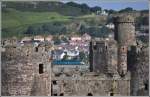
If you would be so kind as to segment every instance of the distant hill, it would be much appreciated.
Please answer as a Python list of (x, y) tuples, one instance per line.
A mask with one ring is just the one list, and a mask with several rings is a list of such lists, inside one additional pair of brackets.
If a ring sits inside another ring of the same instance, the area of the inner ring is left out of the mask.
[(15, 35), (15, 36), (17, 35), (21, 35), (21, 33), (23, 33), (29, 26), (33, 25), (37, 25), (45, 23), (54, 22), (66, 22), (70, 20), (70, 16), (64, 16), (59, 14), (55, 12), (29, 12), (25, 11), (27, 12), (23, 12), (13, 9), (8, 8), (4, 10), (6, 11), (4, 12), (2, 12), (2, 37), (12, 36)]
[(65, 3), (59, 2), (50, 1), (40, 2), (41, 1), (33, 2), (34, 1), (30, 2), (29, 1), (27, 2), (2, 2), (2, 10), (4, 10), (6, 8), (11, 8), (21, 11), (40, 12), (56, 12), (63, 15), (72, 16), (76, 16), (89, 14), (97, 10), (101, 9), (100, 7), (92, 8), (91, 8), (85, 4), (79, 4), (72, 2)]

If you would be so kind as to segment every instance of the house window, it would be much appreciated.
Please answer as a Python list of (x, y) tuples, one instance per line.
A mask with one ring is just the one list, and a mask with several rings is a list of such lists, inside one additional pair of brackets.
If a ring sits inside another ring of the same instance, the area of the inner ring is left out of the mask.
[(43, 68), (44, 70), (43, 64), (39, 64), (39, 74), (45, 73), (44, 72), (44, 71)]
[(93, 96), (93, 94), (92, 93), (88, 93), (87, 96)]

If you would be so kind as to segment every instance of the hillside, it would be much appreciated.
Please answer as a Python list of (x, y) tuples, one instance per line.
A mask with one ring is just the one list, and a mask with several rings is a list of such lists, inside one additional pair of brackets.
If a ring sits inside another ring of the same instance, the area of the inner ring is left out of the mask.
[(79, 4), (71, 2), (65, 3), (67, 4), (60, 2), (48, 1), (42, 2), (38, 1), (36, 2), (2, 2), (2, 10), (6, 8), (12, 8), (17, 10), (27, 12), (25, 11), (30, 12), (56, 12), (62, 15), (71, 16), (78, 16), (82, 15), (89, 14), (93, 11), (90, 10), (93, 9), (89, 7), (85, 4)]
[(32, 25), (45, 23), (58, 21), (59, 22), (66, 22), (70, 20), (70, 16), (64, 16), (59, 14), (55, 12), (22, 12), (12, 9), (5, 9), (5, 12), (2, 13), (2, 33), (3, 31), (2, 36), (4, 36), (5, 38), (6, 34), (5, 33), (9, 34), (7, 36), (15, 34), (13, 35), (15, 35), (20, 32), (24, 32), (21, 30), (26, 30), (28, 26)]
[(29, 25), (37, 23), (42, 23), (56, 21), (65, 21), (69, 20), (69, 16), (63, 16), (57, 13), (53, 12), (22, 12), (12, 9), (8, 9), (7, 12), (2, 13), (2, 28), (11, 28), (20, 26), (25, 25)]
[[(54, 22), (61, 22), (59, 23), (67, 22), (73, 19), (77, 16), (80, 16), (85, 15), (91, 13), (90, 9), (87, 5), (83, 4), (78, 4), (71, 2), (64, 4), (66, 3), (58, 2), (51, 2), (53, 1), (47, 2), (42, 2), (36, 1), (38, 2), (2, 2), (2, 37), (8, 37), (15, 36), (20, 37), (24, 35), (22, 34), (27, 32), (28, 28), (34, 28), (37, 30), (32, 30), (35, 31), (39, 31), (38, 28), (39, 29), (43, 26), (48, 25), (45, 23), (49, 23), (50, 25)], [(57, 31), (52, 29), (53, 34), (55, 32), (53, 31), (59, 32), (61, 30)], [(47, 26), (49, 27), (56, 28), (52, 26), (51, 26)], [(62, 30), (66, 29), (62, 27), (61, 27)], [(39, 32), (42, 33), (42, 31)], [(33, 27), (30, 27), (31, 26)]]

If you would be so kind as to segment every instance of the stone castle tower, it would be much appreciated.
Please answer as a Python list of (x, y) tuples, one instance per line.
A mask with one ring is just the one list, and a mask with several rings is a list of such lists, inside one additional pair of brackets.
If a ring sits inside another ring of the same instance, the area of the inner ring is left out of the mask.
[(120, 75), (121, 76), (125, 76), (125, 75), (127, 72), (127, 56), (128, 48), (130, 48), (132, 46), (136, 45), (135, 30), (135, 25), (134, 18), (129, 15), (125, 16), (116, 17), (114, 20), (115, 28), (115, 39), (118, 43), (118, 72)]
[[(107, 73), (111, 71), (111, 73), (115, 73), (112, 71), (117, 69), (118, 73), (121, 77), (124, 77), (127, 73), (127, 55), (128, 49), (132, 46), (136, 45), (135, 31), (134, 18), (128, 15), (127, 16), (123, 16), (117, 17), (114, 19), (115, 27), (115, 40), (111, 40), (109, 41), (104, 39), (102, 40), (94, 40), (91, 42), (90, 49), (91, 54), (90, 57), (91, 67), (90, 65), (90, 70), (96, 72), (100, 72), (102, 73), (107, 72)], [(113, 49), (109, 50), (112, 46), (113, 46)], [(112, 41), (115, 41), (116, 39), (117, 43), (116, 43)], [(114, 68), (109, 68), (111, 67), (116, 67)], [(99, 60), (97, 59), (98, 57), (99, 59)], [(111, 44), (113, 45), (110, 45)], [(116, 53), (113, 53), (114, 52)]]
[(126, 75), (127, 71), (127, 46), (119, 46), (118, 49), (118, 71), (119, 75), (123, 77), (124, 76)]
[(120, 45), (124, 45), (122, 46), (126, 45), (127, 46), (136, 45), (135, 32), (135, 23), (134, 18), (129, 15), (125, 16), (116, 17), (114, 20), (115, 28), (115, 39), (118, 43)]
[(2, 53), (2, 95), (5, 96), (25, 96), (23, 95), (32, 96), (40, 96), (42, 95), (47, 96), (51, 95), (51, 90), (50, 92), (51, 86), (51, 80), (49, 76), (51, 75), (51, 72), (49, 68), (51, 68), (51, 66), (50, 62), (51, 62), (50, 58), (51, 58), (48, 53), (49, 50), (50, 52), (51, 46), (46, 46), (43, 44), (44, 45), (35, 46), (32, 44), (26, 44), (22, 46), (12, 45), (11, 46), (9, 45), (4, 47), (4, 51)]
[(117, 62), (118, 58), (117, 56), (118, 54), (117, 49), (118, 51), (117, 46), (117, 44), (115, 40), (111, 40), (101, 39), (97, 38), (99, 39), (93, 39), (90, 44), (90, 64), (93, 64), (91, 65), (90, 66), (90, 71), (93, 72), (102, 73), (112, 75), (112, 74), (116, 74), (117, 68)]

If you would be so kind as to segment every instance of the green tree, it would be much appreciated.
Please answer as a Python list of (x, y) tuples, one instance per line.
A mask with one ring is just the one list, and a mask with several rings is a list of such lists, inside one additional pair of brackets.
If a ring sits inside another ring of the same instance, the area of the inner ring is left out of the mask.
[(81, 61), (83, 61), (86, 57), (84, 52), (80, 52), (79, 55)]
[(134, 11), (133, 8), (129, 7), (126, 8), (121, 10), (120, 9), (119, 13), (126, 12), (130, 12)]
[(33, 26), (29, 26), (27, 29), (27, 31), (23, 34), (34, 35), (35, 35), (37, 31), (36, 29), (37, 28)]
[(116, 11), (111, 9), (109, 10), (108, 11), (109, 14), (114, 14), (118, 12)]
[(94, 12), (101, 11), (103, 9), (100, 7), (96, 6), (90, 9), (92, 10), (90, 11)]
[(86, 29), (85, 25), (81, 25), (79, 31), (79, 32), (82, 36), (86, 31)]

